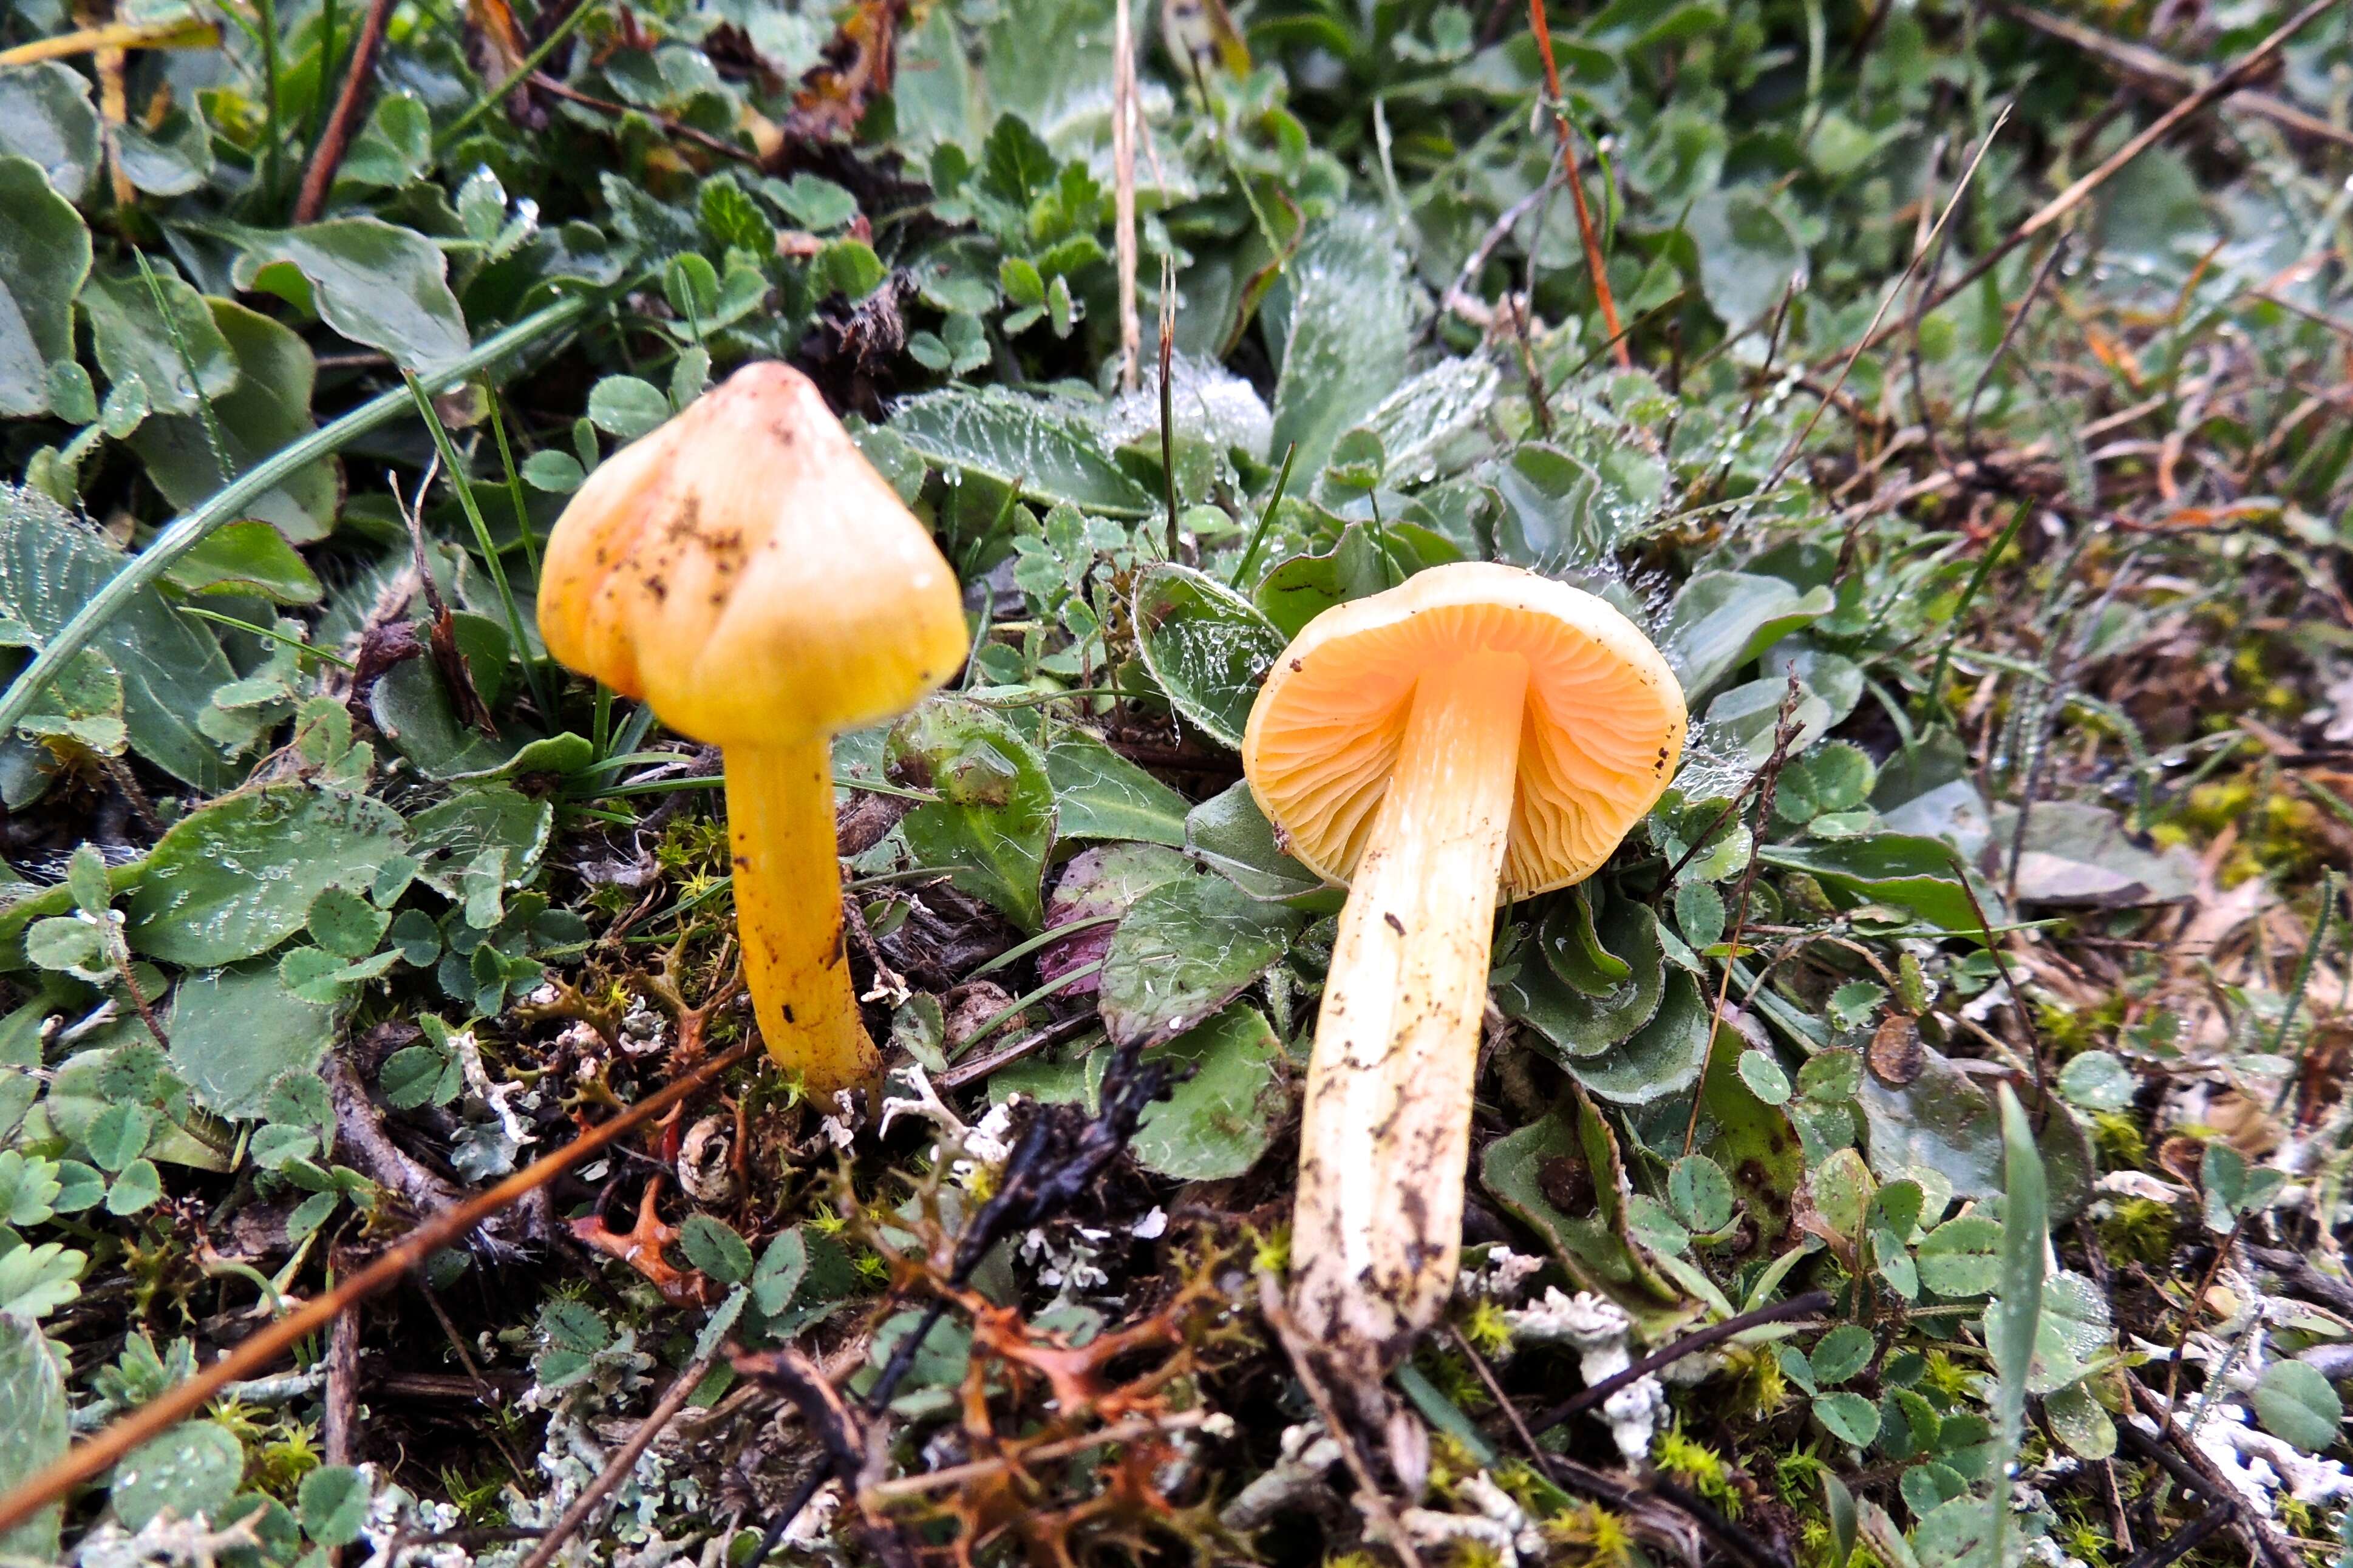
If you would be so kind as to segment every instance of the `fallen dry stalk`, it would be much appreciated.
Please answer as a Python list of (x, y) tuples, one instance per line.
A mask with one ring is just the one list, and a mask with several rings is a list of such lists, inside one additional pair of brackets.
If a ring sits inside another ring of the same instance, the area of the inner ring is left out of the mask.
[(254, 1375), (300, 1341), (325, 1328), (353, 1305), (385, 1289), (434, 1253), (460, 1240), (478, 1226), (566, 1169), (645, 1124), (751, 1058), (760, 1047), (755, 1037), (722, 1053), (624, 1112), (454, 1208), (426, 1221), (356, 1274), (248, 1337), (195, 1377), (164, 1393), (63, 1455), (0, 1500), (0, 1533), (5, 1533), (80, 1483), (93, 1479), (141, 1445), (194, 1414), (231, 1382)]

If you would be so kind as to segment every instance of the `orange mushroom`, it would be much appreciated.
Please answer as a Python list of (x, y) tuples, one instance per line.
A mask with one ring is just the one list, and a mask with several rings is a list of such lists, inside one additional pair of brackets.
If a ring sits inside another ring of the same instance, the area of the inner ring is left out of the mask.
[(820, 1098), (872, 1076), (880, 1058), (860, 1018), (846, 960), (830, 766), (831, 736), (896, 715), (942, 683), (964, 660), (967, 634), (956, 579), (922, 524), (866, 461), (808, 379), (785, 364), (753, 363), (598, 468), (570, 502), (548, 541), (537, 605), (548, 652), (563, 663), (650, 706), (673, 730), (723, 748), (736, 911), (749, 986), (770, 1055)]
[(1296, 857), (1327, 879), (1350, 885), (1323, 994), (1309, 1076), (1292, 1242), (1294, 1314), (1351, 1371), (1377, 1375), (1442, 1311), (1456, 1273), (1475, 1068), (1498, 894), (1520, 899), (1583, 880), (1604, 863), (1672, 779), (1686, 718), (1679, 683), (1662, 655), (1627, 617), (1596, 596), (1512, 566), (1470, 563), (1432, 568), (1386, 592), (1335, 607), (1312, 621), (1280, 658), (1252, 709), (1242, 754), (1251, 790)]

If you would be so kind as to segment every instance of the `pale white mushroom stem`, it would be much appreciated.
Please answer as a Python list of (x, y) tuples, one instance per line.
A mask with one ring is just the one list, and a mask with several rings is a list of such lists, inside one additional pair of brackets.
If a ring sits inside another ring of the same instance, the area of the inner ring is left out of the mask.
[(1294, 1310), (1303, 1328), (1355, 1367), (1372, 1373), (1392, 1362), (1441, 1313), (1455, 1281), (1479, 1034), (1486, 998), (1492, 931), (1515, 792), (1529, 667), (1523, 655), (1473, 649), (1420, 673), (1397, 760), (1343, 911), (1322, 1003), (1309, 1076), (1293, 1238)]

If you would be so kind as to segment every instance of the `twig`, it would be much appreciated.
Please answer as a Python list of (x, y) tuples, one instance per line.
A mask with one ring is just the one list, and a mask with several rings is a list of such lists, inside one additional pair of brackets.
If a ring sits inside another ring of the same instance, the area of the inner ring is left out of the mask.
[[(1923, 309), (1933, 311), (1982, 278), (2020, 245), (2060, 221), (2141, 154), (2185, 121), (2233, 91), (2280, 51), (2297, 33), (2345, 0), (2309, 0), (2308, 4), (2267, 36), (2230, 68), (2177, 104), (2021, 223), (1957, 278), (1932, 293)], [(1893, 329), (1875, 322), (1849, 358), (1877, 346)]]
[(1172, 375), (1176, 289), (1174, 258), (1164, 257), (1158, 328), (1159, 408), (1160, 439), (1166, 510), (1166, 557), (1172, 563), (1178, 561), (1181, 540), (1178, 520), (1178, 489), (1173, 453), (1173, 426), (1174, 416)]
[(321, 1331), (353, 1305), (390, 1288), (411, 1269), (569, 1167), (605, 1148), (690, 1098), (763, 1048), (755, 1037), (712, 1058), (628, 1110), (477, 1195), (425, 1221), (360, 1271), (250, 1336), (194, 1377), (169, 1390), (52, 1462), (0, 1500), (0, 1532), (13, 1528), (75, 1487), (100, 1475), (130, 1451), (198, 1410), (227, 1384), (256, 1373), (300, 1341)]
[[(1901, 321), (1883, 325), (1891, 305), (1903, 294), (1915, 273), (1937, 247), (1937, 241), (1972, 183), (1985, 157), (2010, 116), (2011, 106), (2005, 105), (1979, 142), (1931, 231), (1894, 286), (1885, 292), (1864, 336), (1847, 355), (1831, 386), (1832, 394), (1842, 387), (1861, 354), (1905, 322)], [(1827, 395), (1791, 438), (1757, 493), (1761, 496), (1771, 493), (1831, 403)], [(1913, 316), (1923, 317), (1950, 296), (1947, 293), (1932, 293), (1915, 301)]]
[(1122, 389), (1132, 393), (1138, 386), (1141, 336), (1137, 296), (1138, 246), (1136, 234), (1134, 123), (1137, 94), (1131, 0), (1116, 0), (1113, 29), (1113, 131), (1115, 233)]
[(2165, 1568), (2189, 1553), (2215, 1533), (2235, 1522), (2240, 1506), (2234, 1501), (2217, 1500), (2215, 1504), (2190, 1524), (2168, 1538), (2128, 1559), (2123, 1568)]
[[(2184, 1437), (2168, 1404), (2134, 1376), (2124, 1379), (2134, 1401), (2158, 1426), (2159, 1437), (2151, 1438), (2128, 1421), (2119, 1423), (2119, 1431), (2187, 1484), (2205, 1495), (2212, 1505), (2233, 1501), (2240, 1495), (2211, 1458)], [(2232, 1521), (2232, 1527), (2267, 1568), (2299, 1568), (2300, 1559), (2293, 1548), (2278, 1537), (2266, 1521), (2242, 1510)], [(2180, 1475), (2176, 1466), (2189, 1472), (2189, 1479)]]
[(1605, 1402), (1612, 1394), (1642, 1377), (1687, 1356), (1707, 1349), (1757, 1326), (1811, 1317), (1828, 1310), (1835, 1300), (1831, 1291), (1820, 1290), (1743, 1312), (1685, 1336), (1574, 1394), (1538, 1416), (1531, 1425), (1532, 1431), (1541, 1433)]
[[(1772, 821), (1778, 780), (1803, 728), (1794, 719), (1802, 690), (1793, 664), (1776, 720), (1772, 751), (1756, 773), (1757, 836), (1762, 837)], [(1762, 857), (1752, 856), (1744, 868), (1736, 889), (1733, 923), (1727, 936), (1723, 968), (1710, 1014), (1710, 1056), (1716, 1032), (1723, 1028), (1725, 1005), (1749, 914), (1755, 883), (1762, 866)], [(1705, 1099), (1704, 1090), (1707, 1069), (1703, 1067), (1700, 1085), (1694, 1089), (1683, 1146), (1684, 1155), (1692, 1153)]]
[(640, 115), (674, 139), (687, 142), (730, 160), (755, 166), (760, 163), (756, 153), (665, 114), (586, 94), (536, 69), (529, 77), (530, 85), (564, 100), (617, 118), (631, 115)]
[(1059, 1020), (985, 1057), (953, 1065), (934, 1081), (942, 1093), (981, 1080), (1050, 1045), (1083, 1031), (1074, 1026), (1092, 1026), (1098, 1016), (1090, 1010)]
[(1315, 1346), (1293, 1320), (1283, 1301), (1281, 1287), (1271, 1270), (1261, 1268), (1259, 1273), (1261, 1314), (1274, 1331), (1328, 1434), (1334, 1438), (1358, 1489), (1357, 1502), (1378, 1528), (1382, 1539), (1409, 1568), (1421, 1568), (1420, 1560), (1379, 1484), (1371, 1472), (1332, 1394), (1315, 1367)]
[(1553, 104), (1563, 172), (1572, 197), (1581, 241), (1607, 336), (1617, 342), (1615, 356), (1621, 368), (1632, 368), (1631, 354), (1621, 334), (1617, 310), (1599, 238), (1583, 190), (1581, 170), (1574, 147), (1574, 135), (1542, 0), (1529, 0), (1531, 24), (1538, 43), (1548, 93)]
[(303, 177), (291, 219), (299, 225), (316, 221), (322, 213), (338, 168), (356, 129), (362, 100), (373, 74), (395, 0), (370, 0), (352, 55), (348, 71)]
[[(1994, 9), (2017, 22), (2084, 50), (2107, 68), (2168, 98), (2179, 98), (2201, 86), (2201, 73), (2155, 50), (2115, 37), (2065, 17), (2050, 15), (2008, 0), (1992, 0)], [(2353, 146), (2353, 133), (2264, 92), (2250, 89), (2230, 93), (2227, 107), (2240, 109), (2295, 132), (2343, 146)]]
[(1196, 1429), (1211, 1418), (1208, 1411), (1189, 1410), (1149, 1419), (1135, 1419), (1026, 1448), (1001, 1458), (977, 1460), (864, 1487), (861, 1500), (871, 1505), (959, 1487), (967, 1482), (1004, 1474), (1011, 1467), (1060, 1458), (1163, 1433)]
[(616, 1487), (633, 1471), (639, 1458), (673, 1420), (712, 1368), (711, 1357), (694, 1361), (679, 1373), (649, 1413), (615, 1451), (604, 1468), (539, 1542), (520, 1568), (544, 1568)]

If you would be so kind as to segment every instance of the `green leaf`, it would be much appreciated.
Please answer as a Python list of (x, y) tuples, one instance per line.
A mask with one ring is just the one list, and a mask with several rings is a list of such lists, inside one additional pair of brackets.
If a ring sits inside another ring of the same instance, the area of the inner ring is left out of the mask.
[[(91, 326), (93, 343), (100, 369), (111, 385), (142, 384), (148, 406), (157, 414), (193, 414), (206, 402), (221, 397), (237, 386), (241, 374), (237, 357), (216, 325), (206, 300), (167, 267), (155, 270), (154, 282), (166, 309), (160, 314), (146, 279), (134, 270), (94, 273), (83, 288), (79, 303)], [(227, 477), (216, 473), (216, 487)]]
[(1867, 1446), (1879, 1435), (1880, 1413), (1877, 1405), (1861, 1394), (1844, 1391), (1820, 1395), (1811, 1405), (1815, 1415), (1833, 1436), (1857, 1447)]
[[(65, 1452), (69, 1439), (69, 1409), (59, 1363), (32, 1315), (0, 1314), (0, 1428), (10, 1439), (0, 1447), (0, 1492), (8, 1493)], [(0, 1555), (37, 1562), (57, 1561), (64, 1504), (55, 1503), (36, 1511), (28, 1520), (0, 1535)]]
[(1696, 948), (1706, 948), (1724, 939), (1727, 914), (1722, 895), (1711, 882), (1688, 880), (1675, 890), (1674, 904), (1677, 929), (1688, 943)]
[[(49, 1241), (35, 1246), (19, 1246), (0, 1255), (0, 1321), (35, 1321), (79, 1297), (79, 1279), (88, 1260), (85, 1254)], [(67, 1161), (60, 1169), (66, 1179), (57, 1204), (58, 1213), (79, 1213), (98, 1204), (101, 1179), (89, 1167)]]
[(1813, 1375), (1822, 1385), (1834, 1385), (1853, 1377), (1869, 1363), (1875, 1345), (1870, 1331), (1855, 1323), (1838, 1324), (1824, 1334), (1809, 1354)]
[(1554, 444), (1532, 442), (1519, 446), (1507, 461), (1487, 471), (1503, 510), (1493, 525), (1496, 558), (1544, 572), (1603, 563), (1654, 516), (1664, 496), (1668, 475), (1657, 458), (1630, 445), (1593, 443), (1574, 453)]
[(168, 1510), (178, 1520), (189, 1521), (201, 1512), (209, 1520), (221, 1520), (223, 1508), (237, 1489), (245, 1461), (237, 1436), (215, 1421), (186, 1422), (133, 1450), (114, 1468), (109, 1501), (113, 1515), (126, 1528), (136, 1532)]
[[(250, 284), (314, 310), (327, 326), (349, 340), (380, 350), (428, 383), (466, 357), (471, 347), (464, 316), (447, 281), (447, 262), (440, 249), (421, 235), (367, 216), (332, 219), (272, 234), (257, 234), (241, 272)], [(300, 272), (301, 285), (284, 276), (290, 270)]]
[(777, 1234), (764, 1249), (751, 1280), (752, 1297), (761, 1311), (772, 1318), (783, 1312), (793, 1301), (809, 1273), (809, 1252), (800, 1226), (796, 1226)]
[(1764, 846), (1757, 851), (1760, 861), (1778, 869), (1807, 871), (1831, 892), (1855, 901), (1902, 905), (1930, 923), (1958, 935), (1978, 939), (1982, 930), (1949, 847), (1938, 840), (1883, 832), (1852, 839)]
[(179, 964), (207, 967), (229, 963), (267, 951), (305, 926), (312, 902), (326, 887), (364, 888), (386, 858), (404, 848), (405, 828), (396, 814), (376, 800), (296, 784), (279, 784), (228, 796), (185, 816), (158, 841), (127, 904), (127, 935), (133, 949)]
[[(247, 473), (315, 430), (311, 410), (316, 368), (310, 347), (296, 331), (269, 317), (225, 299), (206, 300), (216, 333), (232, 356), (237, 374), (234, 386), (212, 405), (224, 454), (236, 472)], [(129, 440), (159, 489), (175, 507), (192, 510), (221, 489), (220, 467), (203, 421), (193, 415), (159, 414), (143, 421)], [(237, 551), (223, 535), (254, 531), (254, 522), (247, 520), (219, 530), (173, 565), (173, 581), (197, 574), (204, 584), (249, 580), (281, 603), (311, 603), (319, 596), (316, 581), (290, 552), (269, 553), (259, 542)], [(298, 468), (240, 508), (240, 517), (271, 525), (289, 541), (304, 544), (323, 538), (333, 529), (340, 502), (341, 485), (332, 460), (322, 458)]]
[(587, 403), (588, 416), (599, 429), (626, 440), (643, 436), (667, 422), (673, 413), (668, 397), (659, 388), (638, 377), (625, 374), (606, 376), (592, 387)]
[(1991, 1294), (2000, 1286), (2001, 1276), (2000, 1247), (2001, 1228), (1995, 1221), (1970, 1214), (1947, 1222), (1926, 1235), (1916, 1250), (1918, 1271), (1923, 1285), (1940, 1295), (1962, 1298)]
[(297, 1494), (297, 1512), (302, 1530), (318, 1546), (344, 1546), (358, 1540), (367, 1517), (370, 1501), (367, 1481), (360, 1471), (349, 1466), (323, 1466), (302, 1477)]
[(1748, 326), (1776, 310), (1793, 279), (1805, 265), (1805, 252), (1794, 231), (1774, 205), (1747, 186), (1732, 186), (1702, 195), (1686, 214), (1683, 226), (1700, 256), (1703, 289), (1710, 306), (1728, 327), (1737, 330)]
[(1998, 1089), (2006, 1170), (1998, 1300), (1986, 1310), (1986, 1336), (1998, 1376), (1993, 1403), (1997, 1445), (1989, 1468), (1997, 1479), (1997, 1531), (2008, 1531), (2010, 1471), (2021, 1451), (2044, 1290), (2049, 1215), (2043, 1164), (2024, 1110), (2008, 1084)]
[(976, 705), (947, 696), (929, 700), (893, 726), (885, 745), (886, 768), (892, 778), (938, 794), (940, 801), (917, 806), (902, 820), (901, 830), (917, 865), (949, 871), (955, 886), (994, 905), (1027, 930), (1038, 930), (1043, 920), (1040, 878), (1056, 833), (1055, 795), (1044, 760), (1035, 746), (1008, 721)]
[[(210, 791), (227, 789), (237, 781), (214, 745), (194, 724), (217, 688), (237, 675), (203, 624), (176, 614), (161, 593), (151, 588), (136, 593), (89, 643), (122, 679), (124, 717), (132, 750), (183, 781)], [(0, 484), (0, 614), (22, 625), (43, 644), (126, 564), (127, 558), (43, 494)], [(0, 212), (5, 209), (5, 190), (0, 190)]]
[(1284, 955), (1307, 917), (1285, 904), (1259, 900), (1223, 877), (1201, 872), (1155, 886), (1135, 900), (1115, 931), (1100, 979), (1100, 1007), (1113, 1041), (1154, 1044), (1180, 1034), (1217, 1012)]
[(100, 117), (90, 102), (88, 79), (61, 62), (50, 61), (0, 71), (0, 155), (23, 157), (32, 163), (63, 202), (81, 202), (102, 158)]
[[(166, 575), (174, 585), (193, 594), (259, 595), (280, 605), (311, 605), (324, 596), (321, 582), (279, 529), (257, 517), (224, 525), (174, 562)], [(142, 433), (157, 422), (151, 421)]]
[[(1497, 984), (1497, 1000), (1507, 1015), (1532, 1026), (1568, 1058), (1593, 1057), (1631, 1037), (1657, 1014), (1663, 993), (1664, 968), (1656, 920), (1648, 907), (1630, 900), (1611, 898), (1598, 913), (1589, 917), (1581, 900), (1601, 895), (1582, 893), (1555, 902), (1540, 926), (1536, 941), (1542, 953), (1523, 959), (1516, 974)], [(1608, 967), (1588, 951), (1589, 919), (1592, 941), (1624, 976), (1600, 990), (1589, 989), (1597, 979), (1608, 979)]]
[(1057, 725), (1051, 730), (1043, 762), (1055, 795), (1059, 837), (1065, 840), (1116, 840), (1145, 842), (1184, 847), (1188, 804), (1177, 793), (1115, 752), (1092, 732), (1074, 725)]
[(1280, 373), (1273, 399), (1272, 451), (1279, 453), (1296, 441), (1301, 472), (1317, 474), (1342, 434), (1361, 422), (1404, 380), (1411, 334), (1407, 260), (1396, 243), (1394, 226), (1358, 209), (1335, 216), (1309, 231), (1278, 288), (1284, 305)]
[(1713, 1005), (1692, 976), (1679, 969), (1667, 977), (1656, 1016), (1622, 1043), (1597, 1057), (1572, 1057), (1563, 1064), (1591, 1094), (1620, 1105), (1639, 1106), (1689, 1090), (1697, 1082), (1707, 1059), (1714, 1026)]
[(1756, 1096), (1768, 1105), (1784, 1106), (1792, 1096), (1792, 1087), (1787, 1074), (1778, 1062), (1769, 1052), (1752, 1047), (1742, 1051), (1737, 1067), (1739, 1076)]
[(1154, 500), (1105, 454), (1094, 436), (1076, 416), (1050, 404), (1002, 390), (957, 387), (913, 397), (897, 405), (890, 428), (932, 466), (979, 474), (1048, 503), (1067, 502), (1096, 515), (1141, 518), (1154, 510)]
[(554, 818), (554, 801), (528, 797), (503, 782), (457, 789), (447, 799), (417, 814), (409, 822), (410, 851), (417, 864), (416, 876), (448, 899), (466, 900), (485, 867), (495, 860), (500, 886), (519, 888), (531, 878), (553, 836)]
[(1287, 637), (1297, 636), (1315, 617), (1335, 605), (1387, 590), (1426, 565), (1398, 531), (1390, 531), (1386, 552), (1369, 527), (1354, 522), (1344, 527), (1329, 553), (1294, 555), (1271, 568), (1253, 591), (1252, 599), (1270, 623)]
[(1732, 1220), (1736, 1198), (1730, 1182), (1715, 1161), (1704, 1153), (1694, 1153), (1677, 1160), (1670, 1169), (1667, 1188), (1669, 1203), (1677, 1218), (1690, 1230), (1705, 1235), (1721, 1229)]
[(49, 186), (39, 164), (23, 156), (0, 157), (0, 417), (21, 417), (48, 412), (53, 399), (48, 366), (73, 361), (73, 302), (90, 271), (92, 253), (90, 234), (71, 204)]
[(1315, 873), (1281, 850), (1272, 826), (1261, 810), (1246, 782), (1240, 782), (1192, 808), (1186, 818), (1186, 848), (1194, 858), (1224, 875), (1254, 898), (1306, 903), (1328, 901), (1331, 909), (1338, 909), (1341, 896)]
[(1261, 683), (1286, 646), (1283, 637), (1253, 605), (1219, 582), (1188, 567), (1155, 563), (1139, 574), (1134, 595), (1134, 616), (1139, 651), (1148, 670), (1180, 715), (1221, 744), (1238, 751)]
[(108, 1188), (105, 1205), (108, 1213), (117, 1217), (126, 1217), (142, 1212), (161, 1199), (163, 1193), (160, 1173), (151, 1160), (138, 1158), (127, 1163)]
[(680, 1229), (680, 1247), (692, 1266), (724, 1285), (739, 1284), (752, 1277), (754, 1261), (750, 1247), (732, 1227), (708, 1215), (698, 1214), (689, 1216)]
[(1693, 575), (1677, 594), (1658, 633), (1659, 647), (1677, 673), (1688, 699), (1696, 701), (1731, 673), (1785, 635), (1829, 613), (1835, 604), (1829, 588), (1818, 586), (1802, 593), (1781, 578), (1724, 571), (1703, 571)]
[(1238, 1004), (1155, 1049), (1152, 1059), (1168, 1065), (1176, 1082), (1168, 1096), (1147, 1106), (1131, 1146), (1139, 1163), (1157, 1174), (1182, 1181), (1223, 1180), (1241, 1175), (1267, 1152), (1290, 1106), (1275, 1066), (1283, 1047), (1269, 1023), (1254, 1007)]
[(836, 183), (807, 172), (797, 173), (788, 182), (771, 178), (759, 181), (759, 190), (803, 228), (814, 234), (846, 225), (858, 215), (858, 203), (850, 192)]
[(2071, 1452), (2079, 1458), (2096, 1461), (2113, 1456), (2116, 1450), (2117, 1436), (2114, 1422), (2094, 1395), (2088, 1384), (2080, 1382), (2052, 1393), (2044, 1400), (2044, 1411), (2054, 1433)]
[(2130, 1104), (2137, 1086), (2129, 1069), (2117, 1056), (2104, 1049), (2083, 1052), (2070, 1059), (2056, 1079), (2060, 1093), (2073, 1103), (2089, 1111), (2118, 1111)]
[(2252, 1398), (2256, 1415), (2264, 1429), (2307, 1452), (2319, 1453), (2335, 1442), (2344, 1417), (2343, 1406), (2336, 1389), (2318, 1369), (2299, 1360), (2278, 1360), (2266, 1368)]
[(133, 119), (115, 128), (124, 172), (137, 189), (152, 195), (169, 196), (186, 195), (200, 188), (212, 177), (216, 166), (209, 128), (199, 107), (174, 108), (152, 129)]
[[(1979, 1199), (2002, 1190), (2004, 1162), (2001, 1125), (1995, 1100), (1980, 1081), (1925, 1044), (1916, 1078), (1903, 1086), (1893, 1088), (1867, 1070), (1857, 1095), (1867, 1126), (1866, 1151), (1874, 1173), (1892, 1181), (1929, 1170), (1946, 1178), (1957, 1196)], [(2093, 1168), (2088, 1132), (2073, 1113), (2055, 1102), (2051, 1105), (2039, 1139), (2054, 1209), (2070, 1215), (2088, 1201)]]
[(534, 489), (553, 494), (569, 494), (584, 482), (586, 474), (579, 461), (570, 454), (550, 448), (533, 453), (521, 465), (520, 473), (524, 481)]
[(312, 940), (327, 952), (350, 961), (364, 958), (375, 952), (389, 923), (389, 916), (374, 907), (359, 894), (337, 886), (323, 889), (311, 902), (307, 922)]

